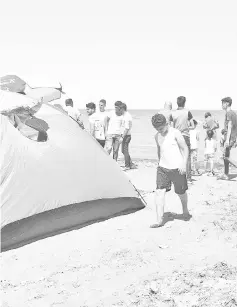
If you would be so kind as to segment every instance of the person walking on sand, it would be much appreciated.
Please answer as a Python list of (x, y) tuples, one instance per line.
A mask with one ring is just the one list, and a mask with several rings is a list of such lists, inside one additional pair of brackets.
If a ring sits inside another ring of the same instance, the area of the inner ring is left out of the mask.
[(194, 121), (194, 126), (193, 130), (191, 127), (190, 132), (190, 140), (191, 158), (191, 169), (192, 175), (200, 175), (200, 172), (198, 168), (198, 154), (199, 136), (200, 132), (197, 129), (197, 122), (194, 118), (193, 123)]
[(107, 125), (108, 127), (106, 136), (105, 149), (109, 155), (112, 151), (113, 148), (113, 159), (117, 161), (118, 157), (119, 147), (123, 140), (123, 135), (122, 126), (124, 118), (123, 115), (122, 102), (120, 101), (116, 101), (115, 104), (115, 110), (108, 113), (107, 116)]
[[(218, 127), (219, 129), (219, 124), (217, 120), (212, 116), (210, 112), (206, 112), (205, 115), (205, 120), (203, 126), (204, 129), (206, 129), (206, 131), (211, 130), (214, 132), (213, 138), (216, 139), (217, 139), (217, 132), (216, 134)], [(207, 135), (206, 138), (208, 137)]]
[(152, 118), (152, 125), (157, 131), (155, 138), (157, 147), (158, 157), (157, 180), (157, 185), (155, 193), (155, 201), (157, 217), (156, 224), (149, 226), (152, 228), (156, 228), (164, 225), (164, 209), (166, 192), (171, 191), (171, 185), (173, 182), (175, 192), (179, 197), (182, 203), (183, 215), (184, 220), (189, 220), (191, 216), (188, 209), (188, 199), (187, 192), (188, 188), (186, 174), (186, 170), (189, 151), (184, 139), (180, 131), (174, 128), (169, 126), (164, 115), (160, 114), (155, 114)]
[(237, 115), (231, 108), (232, 104), (232, 100), (231, 97), (226, 97), (221, 100), (222, 102), (222, 109), (225, 110), (225, 118), (224, 127), (226, 135), (225, 134), (224, 148), (224, 152), (223, 156), (224, 160), (224, 174), (223, 174), (217, 179), (221, 179), (228, 180), (229, 178), (229, 166), (230, 162), (236, 166), (237, 168)]
[(88, 115), (89, 117), (89, 122), (90, 126), (89, 131), (90, 129), (90, 134), (95, 138), (100, 145), (104, 148), (105, 144), (105, 137), (107, 129), (107, 120), (106, 116), (103, 115), (105, 114), (98, 112), (96, 112), (96, 105), (93, 103), (88, 103), (86, 106)]
[(105, 99), (101, 99), (99, 102), (99, 112), (102, 113), (106, 116), (107, 116), (106, 105), (106, 100)]
[(172, 116), (172, 102), (167, 101), (166, 103), (165, 101), (164, 107), (165, 108), (161, 110), (160, 109), (159, 114), (163, 114), (166, 118), (168, 124), (170, 125)]
[(81, 119), (81, 114), (78, 108), (75, 108), (74, 105), (73, 100), (70, 98), (69, 98), (65, 100), (65, 109), (69, 116), (76, 121), (81, 128), (84, 129), (84, 125)]
[(193, 117), (190, 111), (185, 108), (186, 101), (186, 97), (182, 96), (177, 97), (177, 102), (178, 108), (173, 113), (172, 111), (171, 122), (173, 123), (173, 127), (179, 130), (183, 136), (188, 147), (189, 153), (187, 164), (187, 174), (186, 172), (188, 182), (192, 183), (191, 168), (191, 156), (190, 139), (190, 135), (189, 130), (191, 126), (192, 130), (194, 128)]
[[(214, 165), (215, 155), (217, 151), (217, 142), (215, 138), (214, 139), (214, 134), (213, 130), (208, 130), (207, 133), (207, 137), (205, 140), (205, 150), (204, 155), (205, 169), (206, 173), (210, 176), (214, 176)], [(209, 162), (210, 166), (210, 171), (208, 174), (208, 171), (207, 166)]]
[(131, 157), (129, 153), (129, 144), (131, 140), (132, 121), (132, 117), (130, 113), (127, 110), (127, 105), (124, 103), (123, 102), (121, 106), (123, 113), (123, 125), (122, 123), (123, 136), (122, 134), (123, 139), (121, 147), (121, 150), (124, 156), (125, 164), (125, 170), (136, 169), (137, 167), (133, 163)]

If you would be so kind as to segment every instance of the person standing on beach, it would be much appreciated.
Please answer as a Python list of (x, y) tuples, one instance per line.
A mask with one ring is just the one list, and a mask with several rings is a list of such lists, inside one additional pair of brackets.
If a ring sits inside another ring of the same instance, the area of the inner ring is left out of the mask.
[[(229, 179), (229, 162), (232, 161), (236, 164), (237, 158), (237, 115), (231, 108), (232, 104), (232, 100), (231, 97), (226, 97), (221, 100), (222, 102), (222, 109), (225, 110), (225, 120), (224, 127), (225, 131), (224, 152), (223, 156), (224, 160), (224, 174), (219, 177), (218, 179), (222, 179), (227, 180)], [(236, 166), (237, 168), (237, 163)]]
[(113, 148), (113, 159), (117, 161), (118, 157), (119, 147), (123, 140), (123, 129), (122, 127), (124, 118), (123, 113), (122, 102), (120, 101), (116, 101), (115, 104), (115, 110), (107, 114), (107, 125), (108, 127), (106, 136), (105, 149), (110, 156), (110, 154)]
[(106, 116), (107, 116), (106, 105), (106, 100), (105, 99), (101, 99), (99, 102), (99, 112), (102, 113)]
[(129, 144), (131, 140), (132, 119), (132, 118), (131, 114), (127, 111), (127, 105), (124, 103), (122, 103), (121, 108), (122, 106), (123, 116), (123, 122), (122, 126), (123, 132), (123, 136), (122, 134), (123, 139), (122, 143), (121, 150), (124, 156), (125, 164), (125, 170), (133, 169), (137, 168), (132, 162), (129, 152)]
[(192, 182), (191, 171), (191, 157), (190, 138), (190, 134), (189, 132), (190, 126), (192, 130), (194, 128), (193, 117), (190, 111), (185, 108), (186, 101), (186, 97), (182, 96), (177, 97), (177, 102), (178, 108), (173, 113), (172, 111), (171, 122), (173, 123), (173, 127), (179, 130), (183, 136), (188, 147), (189, 153), (187, 164), (187, 178), (188, 182)]
[(155, 195), (155, 199), (157, 218), (157, 223), (149, 227), (156, 228), (164, 225), (164, 209), (166, 192), (171, 191), (171, 185), (173, 182), (175, 192), (179, 197), (181, 201), (183, 210), (183, 220), (189, 220), (191, 216), (188, 210), (188, 199), (187, 192), (188, 188), (186, 174), (186, 170), (189, 151), (185, 141), (181, 133), (176, 129), (169, 126), (164, 115), (160, 114), (155, 114), (152, 118), (152, 125), (157, 130), (157, 134), (155, 135), (155, 139), (157, 147), (158, 157), (157, 180), (157, 185)]
[(200, 175), (200, 172), (198, 168), (198, 147), (200, 138), (199, 137), (200, 131), (196, 129), (198, 124), (196, 120), (195, 119), (193, 120), (194, 124), (194, 129), (190, 129), (190, 140), (191, 158), (191, 169), (192, 175)]
[[(214, 139), (214, 134), (213, 130), (208, 130), (207, 133), (207, 137), (205, 140), (205, 150), (204, 154), (205, 160), (204, 158), (205, 165), (205, 169), (206, 173), (210, 176), (214, 176), (214, 165), (215, 155), (217, 151), (217, 142), (215, 138)], [(209, 161), (210, 167), (210, 172), (208, 173), (207, 167), (208, 163)]]
[(81, 114), (79, 110), (80, 109), (75, 108), (73, 104), (73, 100), (70, 98), (69, 98), (65, 100), (65, 109), (69, 116), (77, 122), (82, 129), (84, 129), (84, 125), (81, 119)]
[[(217, 120), (212, 116), (210, 112), (206, 112), (205, 115), (205, 120), (203, 126), (204, 130), (205, 129), (207, 130), (205, 131), (212, 130), (214, 134), (213, 137), (215, 139), (217, 139), (217, 133), (216, 129), (220, 128), (219, 127), (219, 124)], [(206, 138), (208, 137), (207, 135)]]
[(96, 111), (96, 105), (93, 103), (88, 103), (86, 106), (88, 115), (89, 117), (89, 122), (90, 126), (89, 131), (90, 129), (90, 134), (95, 138), (100, 145), (104, 148), (105, 144), (105, 137), (107, 129), (107, 118), (103, 113), (97, 112)]
[(163, 114), (166, 118), (168, 124), (170, 125), (172, 116), (172, 102), (168, 102), (170, 101), (166, 102), (165, 101), (164, 107), (165, 108), (161, 110), (160, 109), (159, 114)]

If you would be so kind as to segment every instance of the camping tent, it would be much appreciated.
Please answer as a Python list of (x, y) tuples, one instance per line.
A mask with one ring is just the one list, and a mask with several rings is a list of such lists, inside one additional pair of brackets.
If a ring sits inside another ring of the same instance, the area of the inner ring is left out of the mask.
[(133, 212), (144, 207), (133, 186), (114, 160), (106, 154), (102, 147), (86, 132), (82, 129), (69, 117), (48, 104), (43, 104), (35, 116), (47, 124), (48, 141), (42, 143), (30, 140), (20, 133), (10, 122), (8, 117), (0, 114), (0, 161), (1, 183), (0, 191), (1, 209), (1, 245), (2, 251), (18, 247), (31, 242), (72, 229), (79, 228), (92, 223), (118, 215)]

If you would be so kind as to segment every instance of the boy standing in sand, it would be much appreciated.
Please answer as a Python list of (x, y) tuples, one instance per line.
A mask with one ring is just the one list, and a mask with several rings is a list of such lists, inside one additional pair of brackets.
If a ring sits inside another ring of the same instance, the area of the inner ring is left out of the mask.
[(194, 124), (194, 128), (192, 129), (190, 129), (190, 139), (191, 157), (191, 167), (192, 175), (200, 175), (200, 173), (198, 169), (198, 161), (197, 163), (198, 157), (198, 152), (199, 136), (199, 132), (197, 129), (197, 124), (198, 124), (196, 120), (193, 120)]
[(215, 156), (217, 149), (217, 142), (215, 138), (214, 139), (214, 134), (213, 130), (207, 130), (207, 137), (205, 140), (205, 160), (204, 158), (205, 166), (205, 170), (207, 173), (207, 169), (208, 161), (210, 164), (210, 173), (207, 174), (211, 176), (212, 176), (216, 175), (214, 173), (214, 162)]
[(157, 223), (151, 226), (151, 228), (156, 228), (164, 225), (163, 215), (164, 215), (165, 196), (167, 192), (171, 190), (171, 185), (173, 182), (175, 192), (179, 197), (181, 201), (183, 210), (183, 218), (188, 221), (191, 217), (187, 207), (188, 201), (188, 197), (186, 192), (188, 188), (186, 174), (186, 169), (189, 151), (181, 132), (169, 126), (164, 115), (160, 114), (155, 114), (152, 118), (152, 125), (157, 131), (155, 138), (158, 154), (157, 183), (157, 188), (155, 194), (155, 198), (157, 217)]
[(89, 118), (90, 127), (90, 131), (91, 135), (95, 138), (100, 145), (104, 148), (105, 144), (105, 138), (107, 127), (106, 117), (102, 114), (98, 112), (96, 112), (96, 105), (93, 103), (89, 103), (87, 104), (86, 105), (87, 111)]
[(229, 168), (230, 160), (237, 168), (237, 115), (231, 108), (232, 104), (232, 100), (231, 97), (226, 97), (221, 100), (222, 102), (222, 109), (226, 111), (225, 118), (224, 128), (226, 132), (226, 133), (224, 145), (224, 174), (219, 177), (219, 179), (229, 180)]
[(109, 155), (112, 151), (113, 149), (113, 159), (117, 161), (118, 157), (119, 147), (123, 140), (123, 129), (122, 127), (124, 118), (123, 115), (122, 102), (120, 101), (116, 101), (115, 104), (115, 110), (108, 113), (107, 118), (107, 127), (108, 127), (106, 136), (105, 149)]
[(186, 101), (186, 97), (182, 96), (177, 97), (177, 102), (178, 108), (172, 113), (171, 120), (173, 123), (173, 127), (179, 130), (183, 136), (188, 147), (189, 151), (189, 155), (187, 163), (187, 178), (188, 182), (192, 183), (191, 172), (191, 157), (190, 138), (189, 129), (194, 127), (193, 121), (193, 117), (190, 111), (185, 108)]
[(123, 121), (122, 125), (123, 135), (123, 139), (122, 143), (121, 150), (124, 156), (125, 164), (125, 170), (128, 170), (137, 168), (133, 163), (131, 157), (129, 153), (129, 144), (131, 140), (132, 121), (132, 117), (130, 113), (127, 110), (127, 105), (124, 103), (122, 103), (121, 108), (122, 106), (123, 114)]

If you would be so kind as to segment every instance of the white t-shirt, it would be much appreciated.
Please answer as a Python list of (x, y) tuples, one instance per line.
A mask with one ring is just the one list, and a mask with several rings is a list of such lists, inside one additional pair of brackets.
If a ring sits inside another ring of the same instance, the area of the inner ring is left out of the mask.
[(73, 119), (77, 121), (80, 120), (81, 114), (79, 110), (77, 108), (69, 106), (65, 106), (65, 108), (64, 108), (67, 112), (69, 116), (73, 118)]
[(198, 143), (199, 135), (199, 131), (195, 129), (194, 130), (190, 130), (190, 139), (191, 149), (198, 149)]
[(216, 140), (212, 139), (208, 140), (210, 139), (206, 139), (205, 142), (205, 154), (214, 154), (216, 150), (217, 146), (217, 144)]
[(108, 113), (107, 116), (109, 119), (108, 130), (107, 134), (110, 135), (122, 135), (123, 131), (123, 126), (124, 116), (122, 115), (120, 116), (116, 115), (115, 111), (112, 111)]
[(123, 115), (124, 120), (123, 118), (122, 128), (122, 132), (124, 132), (125, 129), (129, 129), (127, 133), (127, 135), (131, 135), (132, 123), (132, 117), (130, 113), (129, 112), (125, 112), (124, 117)]
[(107, 116), (108, 115), (104, 112), (97, 112), (89, 116), (89, 120), (90, 124), (94, 125), (94, 137), (99, 140), (105, 140), (105, 119)]

